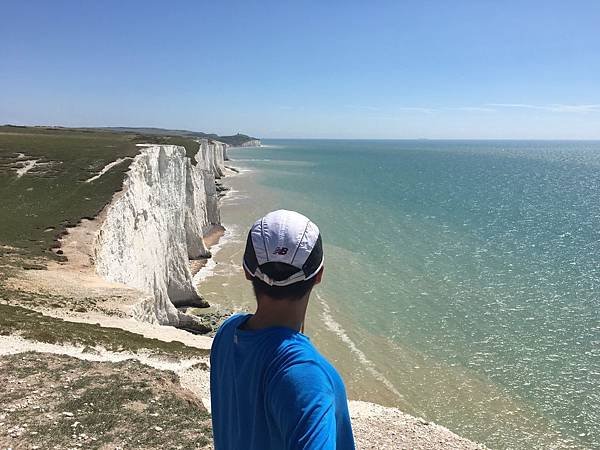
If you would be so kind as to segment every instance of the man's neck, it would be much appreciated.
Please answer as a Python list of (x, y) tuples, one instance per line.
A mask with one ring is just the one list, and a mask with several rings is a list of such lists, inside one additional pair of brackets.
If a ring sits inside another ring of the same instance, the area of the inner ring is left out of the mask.
[(305, 318), (308, 301), (308, 295), (305, 299), (289, 300), (260, 299), (258, 305), (256, 313), (244, 324), (244, 328), (250, 330), (257, 330), (272, 327), (284, 327), (292, 329), (296, 331), (300, 331)]

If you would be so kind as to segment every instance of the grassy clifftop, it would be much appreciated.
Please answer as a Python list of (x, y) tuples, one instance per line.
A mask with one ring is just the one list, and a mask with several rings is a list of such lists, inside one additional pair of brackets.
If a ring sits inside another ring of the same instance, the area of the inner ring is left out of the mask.
[[(82, 218), (95, 216), (111, 199), (113, 194), (120, 189), (131, 158), (138, 153), (137, 143), (150, 143), (180, 145), (186, 148), (188, 156), (193, 156), (198, 150), (197, 138), (211, 138), (237, 145), (251, 139), (244, 135), (225, 137), (209, 134), (173, 130), (121, 128), (107, 129), (80, 129), (45, 127), (0, 126), (0, 231), (0, 258), (7, 252), (15, 252), (34, 257), (62, 258), (50, 250), (67, 227), (76, 225)], [(119, 159), (124, 159), (100, 177), (90, 182), (85, 181), (99, 174), (106, 165)]]
[(85, 181), (99, 173), (105, 165), (119, 158), (134, 157), (138, 150), (133, 136), (103, 132), (88, 132), (76, 130), (2, 126), (0, 130), (0, 198), (0, 245), (14, 247), (32, 256), (54, 256), (50, 249), (66, 227), (75, 225), (81, 218), (95, 215), (111, 198), (114, 192), (120, 189), (130, 161), (126, 160), (92, 183)]

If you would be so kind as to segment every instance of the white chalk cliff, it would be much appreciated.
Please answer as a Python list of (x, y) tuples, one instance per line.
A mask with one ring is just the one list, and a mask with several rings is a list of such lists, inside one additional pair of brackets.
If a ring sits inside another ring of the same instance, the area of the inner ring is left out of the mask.
[(200, 141), (201, 143), (199, 151), (195, 159), (200, 167), (213, 174), (215, 178), (219, 178), (223, 176), (224, 162), (227, 158), (227, 144), (217, 141), (204, 139)]
[(243, 147), (261, 147), (261, 140), (257, 139), (252, 139), (241, 144), (240, 146)]
[(215, 180), (223, 175), (224, 161), (226, 157), (226, 144), (214, 141), (201, 140), (199, 149), (193, 160), (187, 157), (184, 147), (169, 145), (146, 146), (134, 159), (124, 182), (124, 191), (116, 195), (108, 210), (95, 242), (95, 265), (97, 273), (108, 280), (125, 284), (147, 293), (148, 297), (134, 308), (134, 316), (141, 320), (168, 325), (193, 328), (196, 319), (177, 310), (176, 306), (204, 304), (192, 282), (189, 260), (211, 256), (202, 238), (220, 221)]

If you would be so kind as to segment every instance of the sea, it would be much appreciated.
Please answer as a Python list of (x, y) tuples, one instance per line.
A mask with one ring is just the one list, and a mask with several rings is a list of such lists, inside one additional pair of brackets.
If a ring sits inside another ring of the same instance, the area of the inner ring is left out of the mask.
[(222, 220), (227, 230), (210, 263), (199, 274), (201, 293), (217, 308), (251, 311), (255, 304), (250, 284), (242, 277), (241, 260), (247, 231), (255, 220), (271, 210), (282, 208), (299, 211), (313, 220), (321, 230), (325, 251), (325, 276), (311, 298), (305, 332), (342, 373), (350, 398), (394, 406), (493, 448), (600, 448), (600, 141), (351, 140), (263, 140), (263, 147), (230, 149), (228, 164), (240, 172), (224, 180), (230, 190), (222, 205)]

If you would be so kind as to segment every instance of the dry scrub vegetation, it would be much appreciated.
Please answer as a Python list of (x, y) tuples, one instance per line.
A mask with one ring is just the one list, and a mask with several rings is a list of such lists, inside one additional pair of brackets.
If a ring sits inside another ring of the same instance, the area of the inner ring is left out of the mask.
[(178, 449), (211, 448), (212, 437), (210, 425), (210, 415), (195, 396), (180, 386), (178, 377), (172, 373), (154, 369), (132, 360), (117, 363), (91, 362), (65, 356), (29, 352), (2, 357), (0, 363), (0, 447), (18, 449), (59, 449), (82, 448), (98, 449), (133, 448), (167, 448)]

